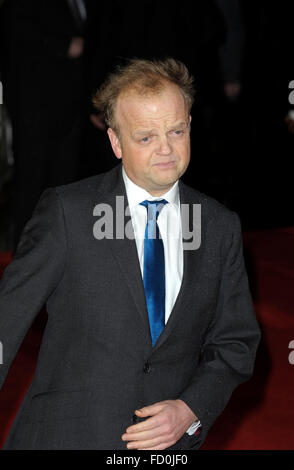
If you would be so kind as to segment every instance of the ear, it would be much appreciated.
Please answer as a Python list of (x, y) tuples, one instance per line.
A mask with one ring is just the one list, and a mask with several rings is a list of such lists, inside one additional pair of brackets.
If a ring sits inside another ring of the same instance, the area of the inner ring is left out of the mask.
[(107, 132), (112, 148), (115, 155), (118, 159), (121, 159), (122, 157), (122, 151), (120, 142), (118, 137), (114, 130), (110, 128), (108, 128)]

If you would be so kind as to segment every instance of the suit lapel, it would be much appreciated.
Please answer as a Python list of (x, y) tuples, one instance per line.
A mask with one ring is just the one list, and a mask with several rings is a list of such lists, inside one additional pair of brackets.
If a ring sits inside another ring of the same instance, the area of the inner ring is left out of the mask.
[(144, 289), (134, 234), (130, 217), (125, 217), (124, 221), (128, 223), (132, 237), (128, 239), (125, 235), (121, 240), (116, 238), (117, 223), (116, 216), (117, 202), (119, 197), (119, 203), (125, 210), (128, 204), (128, 201), (122, 175), (122, 169), (120, 164), (111, 172), (110, 178), (105, 177), (105, 182), (100, 186), (96, 204), (102, 203), (110, 205), (113, 211), (113, 235), (113, 239), (107, 240), (107, 244), (118, 265), (122, 275), (126, 282), (132, 296), (142, 322), (148, 347), (152, 349), (152, 344)]
[(139, 262), (135, 240), (111, 240), (110, 247), (115, 258), (120, 268), (122, 274), (126, 281), (142, 321), (149, 346), (152, 346), (149, 324), (149, 322), (144, 289)]

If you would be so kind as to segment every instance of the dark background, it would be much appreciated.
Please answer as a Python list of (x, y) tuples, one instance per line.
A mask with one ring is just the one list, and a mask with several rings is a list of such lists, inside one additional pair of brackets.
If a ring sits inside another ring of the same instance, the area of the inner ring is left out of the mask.
[[(1, 107), (0, 224), (1, 249), (14, 249), (24, 224), (45, 187), (71, 182), (112, 168), (117, 162), (111, 151), (106, 133), (96, 128), (89, 119), (92, 112), (91, 96), (114, 66), (132, 57), (146, 58), (172, 56), (183, 61), (195, 78), (196, 98), (192, 113), (192, 160), (183, 180), (192, 186), (216, 198), (240, 214), (243, 229), (266, 228), (293, 224), (292, 195), (292, 161), (294, 137), (284, 120), (290, 108), (288, 83), (294, 78), (291, 42), (291, 10), (287, 1), (281, 2), (222, 0), (199, 0), (192, 3), (187, 1), (110, 1), (104, 2), (86, 1), (87, 19), (82, 24), (77, 21), (65, 0), (5, 0), (0, 8), (1, 36), (1, 75), (4, 103)], [(77, 58), (68, 58), (69, 44), (73, 37), (82, 37), (84, 41), (83, 53)], [(224, 84), (231, 81), (241, 83), (240, 94), (230, 100), (224, 93)], [(3, 138), (8, 126), (12, 126), (12, 140)], [(231, 16), (231, 24), (219, 5), (225, 5)], [(225, 64), (220, 60), (224, 46), (228, 49)], [(236, 19), (236, 4), (239, 14)]]

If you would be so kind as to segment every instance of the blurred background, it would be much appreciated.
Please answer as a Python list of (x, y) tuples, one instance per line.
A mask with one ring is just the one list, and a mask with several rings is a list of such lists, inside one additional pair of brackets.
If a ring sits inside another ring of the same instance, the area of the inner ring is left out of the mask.
[[(0, 0), (0, 166), (0, 275), (12, 258), (21, 233), (41, 194), (46, 188), (72, 182), (110, 169), (118, 163), (111, 150), (103, 119), (92, 107), (91, 97), (113, 67), (129, 58), (157, 58), (171, 56), (184, 62), (195, 79), (196, 97), (192, 112), (192, 159), (183, 181), (218, 200), (240, 215), (244, 238), (244, 254), (257, 315), (263, 334), (253, 378), (234, 392), (232, 400), (211, 431), (203, 448), (224, 449), (294, 449), (293, 425), (294, 365), (290, 350), (294, 348), (293, 282), (294, 278), (294, 228), (292, 163), (294, 152), (294, 91), (293, 46), (291, 1), (280, 2), (233, 0), (157, 1), (37, 0)], [(26, 337), (0, 395), (0, 438), (3, 442), (32, 377), (46, 318), (45, 307)]]

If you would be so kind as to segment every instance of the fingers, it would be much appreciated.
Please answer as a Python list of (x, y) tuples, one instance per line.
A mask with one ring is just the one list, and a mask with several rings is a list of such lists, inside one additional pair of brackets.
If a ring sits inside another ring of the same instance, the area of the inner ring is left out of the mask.
[(160, 412), (166, 404), (166, 402), (162, 401), (164, 402), (159, 402), (152, 405), (143, 407), (138, 410), (135, 411), (135, 413), (139, 416), (152, 416)]
[(160, 422), (157, 417), (152, 417), (150, 418), (145, 420), (144, 422), (138, 423), (127, 428), (126, 431), (127, 435), (137, 433), (144, 431), (153, 430), (160, 425)]
[(155, 438), (149, 439), (147, 439), (143, 441), (138, 441), (130, 442), (127, 444), (127, 448), (130, 449), (144, 450), (159, 449), (164, 449), (174, 444), (176, 442), (174, 441), (166, 442), (166, 437), (165, 437), (161, 435)]
[(175, 413), (176, 407), (175, 402), (165, 401), (148, 406), (147, 406), (135, 411), (136, 415), (142, 417), (150, 417), (144, 421), (127, 428), (126, 433), (122, 435), (122, 441), (129, 441), (126, 445), (128, 449), (164, 449), (175, 443), (178, 435), (177, 428), (175, 425)]
[(122, 435), (122, 440), (127, 441), (135, 441), (139, 440), (141, 441), (153, 438), (157, 438), (157, 437), (162, 435), (163, 434), (162, 427), (154, 427), (147, 430), (142, 431), (138, 432), (129, 432)]
[(126, 431), (127, 433), (143, 431), (151, 429), (161, 425), (161, 417), (157, 415), (161, 412), (165, 405), (163, 401), (160, 403), (144, 407), (139, 410), (136, 410), (135, 413), (138, 416), (143, 418), (149, 416), (151, 417), (140, 423), (138, 423), (127, 428)]

